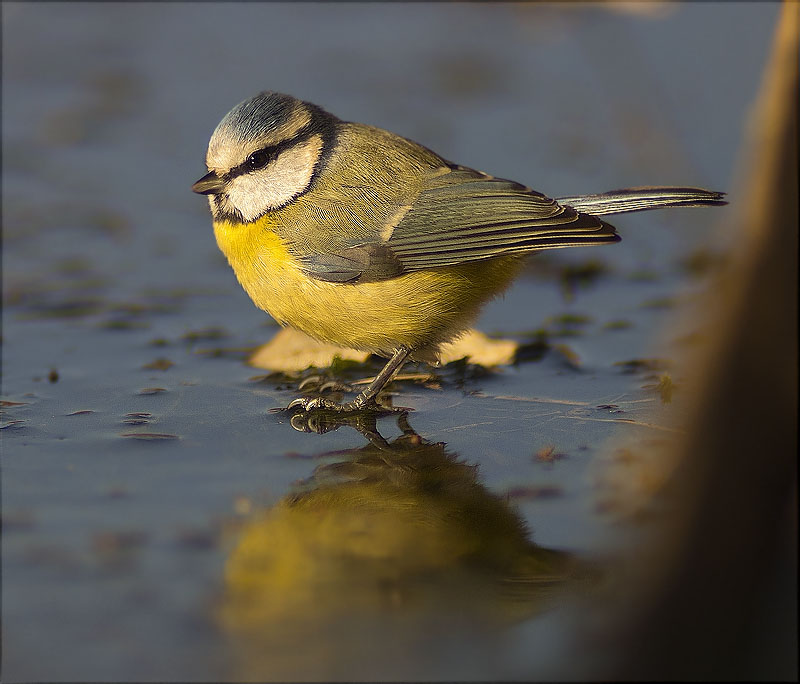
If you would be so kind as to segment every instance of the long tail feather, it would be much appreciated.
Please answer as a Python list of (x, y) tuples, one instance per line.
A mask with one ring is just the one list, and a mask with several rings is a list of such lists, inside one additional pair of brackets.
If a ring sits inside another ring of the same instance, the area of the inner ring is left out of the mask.
[(698, 188), (686, 187), (641, 187), (616, 190), (600, 194), (557, 198), (557, 202), (562, 205), (567, 205), (578, 211), (595, 215), (602, 215), (647, 210), (665, 207), (721, 205), (728, 204), (723, 198), (725, 193), (710, 191)]

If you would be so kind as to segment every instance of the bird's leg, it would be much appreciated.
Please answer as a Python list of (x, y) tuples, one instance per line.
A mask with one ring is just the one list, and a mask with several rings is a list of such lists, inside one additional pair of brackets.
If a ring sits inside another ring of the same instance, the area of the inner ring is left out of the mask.
[(397, 349), (381, 371), (374, 379), (353, 401), (342, 404), (320, 397), (309, 398), (305, 397), (294, 400), (288, 405), (287, 410), (299, 409), (307, 411), (316, 409), (338, 411), (354, 411), (367, 410), (374, 407), (379, 408), (374, 400), (386, 384), (390, 381), (403, 365), (410, 353), (410, 349), (401, 346)]
[(389, 360), (381, 371), (367, 387), (351, 402), (346, 405), (356, 409), (363, 408), (371, 403), (375, 403), (375, 398), (382, 389), (399, 371), (409, 355), (410, 350), (404, 347), (400, 347)]

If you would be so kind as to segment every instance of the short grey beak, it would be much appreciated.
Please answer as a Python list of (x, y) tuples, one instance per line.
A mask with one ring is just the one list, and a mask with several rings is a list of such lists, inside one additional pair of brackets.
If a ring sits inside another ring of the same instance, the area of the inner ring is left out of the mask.
[(196, 193), (205, 195), (214, 194), (219, 194), (225, 189), (225, 181), (221, 178), (213, 170), (193, 184), (192, 191)]

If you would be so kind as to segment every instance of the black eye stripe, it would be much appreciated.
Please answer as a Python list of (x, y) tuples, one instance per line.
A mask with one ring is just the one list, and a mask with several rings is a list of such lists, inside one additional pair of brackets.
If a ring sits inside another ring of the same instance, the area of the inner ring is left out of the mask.
[(315, 132), (311, 125), (307, 125), (298, 131), (294, 137), (280, 142), (280, 143), (262, 148), (250, 154), (245, 161), (232, 169), (225, 175), (230, 179), (266, 167), (270, 162), (275, 160), (281, 152), (310, 138)]

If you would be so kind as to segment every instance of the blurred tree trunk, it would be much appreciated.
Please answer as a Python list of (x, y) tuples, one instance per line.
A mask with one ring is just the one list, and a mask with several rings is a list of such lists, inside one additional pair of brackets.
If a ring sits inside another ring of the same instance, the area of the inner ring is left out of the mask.
[(582, 675), (629, 679), (797, 679), (797, 533), (798, 228), (797, 121), (798, 95), (798, 3), (786, 1), (781, 12), (759, 96), (751, 116), (738, 189), (731, 193), (730, 228), (737, 235), (731, 260), (709, 291), (702, 310), (714, 323), (704, 348), (689, 361), (691, 421), (685, 437), (674, 445), (679, 466), (662, 495), (671, 511), (657, 525), (657, 533), (635, 554), (635, 582), (620, 598), (613, 627), (590, 638), (613, 662), (608, 672)]

